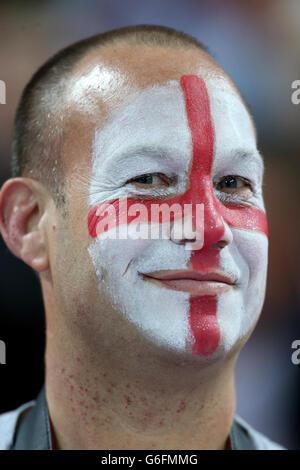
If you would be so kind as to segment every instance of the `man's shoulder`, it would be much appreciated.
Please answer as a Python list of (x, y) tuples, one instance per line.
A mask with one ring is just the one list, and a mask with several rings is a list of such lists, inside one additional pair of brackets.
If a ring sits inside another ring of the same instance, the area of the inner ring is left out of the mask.
[(230, 435), (233, 450), (286, 450), (283, 446), (273, 441), (255, 429), (250, 425), (242, 418), (236, 414)]
[(26, 403), (11, 411), (6, 412), (0, 415), (0, 450), (8, 450), (12, 447), (14, 440), (15, 435), (19, 420), (23, 412), (29, 409), (35, 405), (35, 400)]

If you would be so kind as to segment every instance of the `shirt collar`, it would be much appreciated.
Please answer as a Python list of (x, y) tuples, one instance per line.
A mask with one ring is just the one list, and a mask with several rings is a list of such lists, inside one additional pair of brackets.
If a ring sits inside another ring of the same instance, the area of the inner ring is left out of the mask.
[(51, 433), (49, 415), (45, 391), (45, 387), (43, 387), (36, 400), (35, 405), (31, 407), (22, 420), (16, 432), (14, 443), (12, 449), (15, 450), (52, 450)]

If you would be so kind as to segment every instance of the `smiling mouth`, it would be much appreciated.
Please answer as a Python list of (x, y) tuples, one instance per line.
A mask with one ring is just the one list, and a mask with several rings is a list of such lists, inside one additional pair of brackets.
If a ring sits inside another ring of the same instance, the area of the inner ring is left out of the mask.
[(203, 273), (199, 272), (184, 270), (179, 271), (162, 271), (154, 273), (141, 274), (144, 279), (171, 290), (175, 290), (189, 293), (193, 296), (215, 296), (232, 290), (236, 284), (236, 280), (222, 273), (218, 272)]

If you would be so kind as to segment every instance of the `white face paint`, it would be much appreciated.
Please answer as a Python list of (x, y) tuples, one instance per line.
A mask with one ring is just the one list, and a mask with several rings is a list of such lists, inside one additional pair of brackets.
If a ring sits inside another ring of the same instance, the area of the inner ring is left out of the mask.
[[(185, 192), (188, 172), (193, 156), (191, 132), (188, 123), (184, 96), (179, 82), (172, 81), (163, 85), (150, 87), (134, 94), (114, 112), (106, 126), (95, 133), (92, 176), (90, 190), (90, 207), (126, 196), (130, 199), (142, 194), (155, 198), (158, 194), (174, 196)], [(150, 273), (155, 271), (187, 269), (191, 254), (185, 247), (170, 240), (112, 240), (98, 236), (90, 245), (89, 252), (99, 279), (99, 294), (108, 296), (118, 311), (134, 324), (141, 334), (160, 347), (191, 355), (191, 340), (189, 324), (190, 293), (171, 290), (143, 279), (138, 273)], [(222, 270), (238, 279), (238, 284), (231, 291), (218, 295), (217, 314), (221, 335), (218, 349), (212, 354), (214, 358), (231, 349), (238, 340), (249, 332), (256, 321), (261, 309), (264, 297), (267, 261), (267, 237), (261, 233), (225, 226), (232, 232), (232, 242), (221, 250), (220, 262)], [(261, 190), (262, 170), (249, 117), (240, 100), (228, 90), (222, 90), (217, 81), (210, 80), (207, 84), (215, 133), (215, 154), (211, 176), (213, 181), (230, 174), (242, 176), (253, 182), (254, 194), (252, 203), (263, 209)], [(162, 173), (168, 176), (178, 176), (177, 182), (172, 188), (156, 189), (152, 186), (140, 189), (130, 184), (125, 185), (126, 181), (147, 173)]]
[[(121, 107), (116, 109), (110, 119), (110, 123), (101, 130), (96, 131), (94, 144), (93, 167), (93, 176), (90, 191), (90, 206), (92, 207), (102, 202), (126, 196), (134, 196), (138, 194), (158, 194), (150, 190), (136, 190), (133, 186), (129, 187), (123, 186), (128, 179), (147, 173), (161, 172), (171, 176), (175, 174), (179, 176), (179, 186), (177, 190), (184, 190), (185, 179), (192, 152), (191, 138), (186, 115), (185, 104), (179, 82), (169, 82), (167, 86), (154, 86), (132, 96)], [(161, 194), (169, 194), (164, 190)]]

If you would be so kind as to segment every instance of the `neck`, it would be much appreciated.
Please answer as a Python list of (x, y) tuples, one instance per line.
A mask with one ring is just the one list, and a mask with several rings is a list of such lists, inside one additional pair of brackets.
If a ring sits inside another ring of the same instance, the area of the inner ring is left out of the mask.
[(140, 355), (134, 358), (125, 356), (124, 352), (116, 360), (104, 351), (96, 354), (86, 348), (84, 344), (76, 344), (63, 341), (58, 333), (48, 329), (46, 355), (46, 391), (49, 410), (54, 430), (56, 447), (60, 449), (178, 449), (224, 449), (234, 417), (235, 400), (233, 372), (235, 357), (221, 363), (215, 363), (204, 367), (195, 361), (177, 361), (148, 354)]

